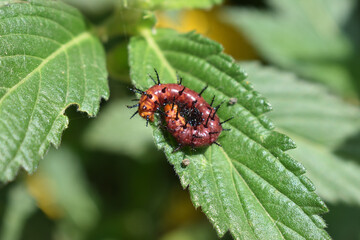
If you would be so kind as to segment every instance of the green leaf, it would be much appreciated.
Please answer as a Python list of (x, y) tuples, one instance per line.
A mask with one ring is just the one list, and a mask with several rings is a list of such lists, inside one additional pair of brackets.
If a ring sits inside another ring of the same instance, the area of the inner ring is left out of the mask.
[(256, 87), (260, 91), (273, 103), (274, 110), (269, 114), (279, 128), (279, 131), (287, 134), (295, 140), (299, 147), (291, 151), (291, 155), (303, 163), (307, 170), (309, 175), (317, 187), (317, 191), (325, 200), (333, 203), (341, 201), (349, 203), (353, 203), (360, 204), (360, 166), (336, 155), (334, 152), (344, 141), (360, 130), (360, 109), (342, 101), (334, 96), (330, 95), (323, 87), (298, 79), (292, 74), (282, 72), (273, 68), (265, 67), (261, 66), (257, 63), (241, 63), (241, 65), (249, 74), (249, 79)]
[(30, 2), (18, 1), (0, 7), (0, 70), (0, 181), (7, 181), (12, 180), (20, 167), (31, 173), (35, 171), (39, 160), (45, 153), (51, 143), (59, 147), (62, 131), (68, 126), (68, 118), (63, 114), (67, 107), (76, 103), (79, 110), (94, 116), (98, 112), (100, 99), (102, 97), (107, 99), (109, 95), (106, 77), (105, 61), (102, 47), (97, 39), (88, 32), (84, 21), (80, 13), (75, 9), (67, 6), (60, 2), (35, 0)]
[[(179, 34), (170, 30), (159, 30), (155, 35), (148, 30), (142, 30), (142, 36), (132, 38), (129, 48), (131, 76), (135, 86), (144, 89), (153, 85), (147, 74), (152, 73), (155, 66), (163, 83), (176, 83), (176, 72), (183, 77), (185, 86), (199, 92), (206, 84), (210, 86), (203, 96), (208, 101), (216, 94), (216, 104), (234, 97), (238, 99), (237, 104), (220, 108), (218, 114), (222, 120), (235, 116), (233, 120), (225, 124), (225, 128), (231, 128), (231, 132), (222, 132), (219, 141), (223, 148), (214, 145), (195, 151), (172, 152), (176, 144), (169, 135), (154, 127), (154, 135), (157, 146), (164, 150), (169, 161), (174, 167), (184, 188), (188, 187), (195, 207), (200, 206), (215, 228), (219, 236), (223, 236), (226, 231), (230, 231), (235, 239), (329, 239), (328, 234), (323, 230), (324, 224), (318, 214), (326, 212), (327, 208), (321, 200), (314, 192), (314, 187), (304, 175), (304, 167), (283, 152), (296, 146), (287, 136), (271, 130), (273, 125), (263, 114), (271, 109), (266, 100), (253, 90), (250, 83), (246, 81), (244, 72), (233, 62), (232, 58), (224, 54), (220, 45), (195, 33)], [(190, 165), (184, 167), (181, 163), (185, 158), (190, 160)]]
[(352, 97), (356, 96), (355, 80), (353, 75), (354, 69), (352, 69), (353, 54), (356, 52), (348, 39), (343, 32), (342, 28), (350, 12), (355, 6), (355, 1), (350, 0), (340, 1), (331, 0), (325, 3), (321, 0), (296, 0), (292, 1), (280, 0), (267, 0), (272, 10), (264, 11), (253, 9), (227, 8), (222, 15), (226, 21), (238, 27), (257, 49), (261, 55), (270, 61), (284, 68), (292, 70), (306, 77), (310, 80), (315, 80), (327, 84), (332, 90), (340, 93), (347, 97)]
[(3, 218), (2, 225), (0, 233), (0, 238), (8, 240), (15, 240), (20, 239), (22, 231), (27, 220), (34, 212), (37, 209), (35, 201), (28, 191), (26, 187), (23, 183), (19, 183), (11, 188), (8, 197), (8, 201)]

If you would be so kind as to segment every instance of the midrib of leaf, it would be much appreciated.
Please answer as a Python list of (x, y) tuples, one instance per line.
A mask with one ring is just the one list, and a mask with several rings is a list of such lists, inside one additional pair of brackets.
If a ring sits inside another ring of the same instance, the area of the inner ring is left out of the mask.
[[(171, 146), (167, 145), (160, 132), (156, 132), (154, 136), (158, 141), (158, 147), (164, 149), (170, 162), (175, 167), (184, 188), (189, 187), (190, 193), (195, 206), (200, 206), (213, 224), (220, 237), (228, 230), (240, 239), (247, 234), (248, 239), (267, 238), (267, 231), (259, 227), (254, 223), (264, 224), (278, 239), (290, 239), (294, 237), (303, 239), (303, 235), (310, 237), (309, 232), (301, 232), (307, 226), (315, 230), (320, 228), (319, 223), (314, 221), (313, 215), (318, 213), (320, 208), (324, 213), (324, 206), (317, 206), (320, 202), (313, 203), (304, 198), (305, 202), (300, 201), (296, 194), (287, 194), (289, 188), (284, 188), (285, 181), (279, 184), (267, 172), (263, 177), (263, 167), (258, 171), (256, 165), (244, 163), (232, 153), (224, 154), (228, 150), (224, 143), (224, 149), (216, 150), (210, 146), (202, 156), (197, 156), (197, 161), (202, 159), (196, 169), (201, 172), (186, 171), (177, 165), (183, 156), (172, 156)], [(187, 63), (187, 68), (181, 67), (180, 62), (190, 58), (194, 64), (192, 57), (204, 60), (203, 71), (212, 67), (211, 75), (218, 75), (227, 80), (232, 79), (232, 84), (242, 86), (242, 77), (231, 71), (227, 71), (212, 58), (206, 59), (213, 54), (219, 54), (221, 50), (199, 39), (185, 36), (186, 41), (190, 44), (212, 47), (208, 54), (196, 53), (192, 54), (191, 49), (168, 41), (163, 48), (161, 44), (166, 33), (160, 32), (158, 43), (156, 37), (148, 30), (142, 33), (143, 42), (138, 37), (131, 46), (130, 51), (134, 53), (134, 57), (130, 56), (130, 61), (134, 64), (133, 73), (135, 84), (144, 87), (150, 84), (147, 80), (142, 84), (136, 80), (146, 78), (146, 74), (154, 65), (158, 69), (166, 69), (162, 76), (166, 75), (167, 83), (174, 81), (176, 70), (180, 71), (183, 77), (191, 79), (191, 85), (195, 90), (206, 84), (210, 86), (211, 94), (218, 95), (225, 99), (229, 98), (231, 94), (226, 91), (224, 92), (216, 86), (214, 81), (208, 81), (195, 72), (187, 71), (192, 65)], [(266, 130), (254, 134), (234, 122), (226, 123), (233, 128), (236, 137), (253, 146), (252, 153), (258, 151), (272, 159), (277, 159), (277, 148), (273, 152), (270, 144), (274, 137)], [(252, 105), (244, 106), (241, 101), (234, 105), (239, 113), (246, 112), (240, 117), (247, 117), (253, 121), (262, 120), (263, 113), (268, 109), (264, 108), (260, 111), (252, 110)], [(292, 205), (296, 206), (292, 212), (305, 222), (298, 225), (291, 225), (295, 222), (280, 213), (279, 217), (288, 225), (278, 222), (278, 212), (276, 208), (286, 203), (286, 207)], [(289, 173), (288, 178), (299, 178), (299, 184), (307, 179), (298, 177), (292, 170), (294, 166), (277, 161), (277, 166)], [(273, 196), (279, 202), (275, 205), (270, 203), (272, 196), (262, 195), (261, 188), (262, 184), (270, 188)], [(305, 186), (309, 192), (313, 192), (309, 185), (298, 185), (301, 189)], [(144, 55), (151, 51), (151, 57), (147, 62)], [(284, 141), (290, 141), (289, 145), (283, 148), (291, 148), (291, 141), (285, 138)], [(207, 172), (208, 183), (202, 173)], [(320, 230), (319, 234), (325, 238), (324, 231)], [(225, 118), (225, 114), (220, 111), (218, 115)], [(218, 160), (222, 158), (226, 158), (225, 162)], [(225, 184), (227, 192), (221, 187)], [(179, 44), (185, 43), (179, 39)], [(235, 223), (242, 223), (236, 227)], [(140, 43), (137, 49), (135, 44)], [(227, 176), (224, 180), (221, 176)], [(211, 197), (211, 201), (205, 197)], [(247, 197), (242, 201), (241, 197)], [(281, 147), (285, 145), (276, 145)]]
[[(264, 211), (272, 223), (276, 230), (283, 239), (285, 238), (281, 231), (276, 223), (279, 220), (275, 220), (265, 208), (258, 198), (241, 175), (237, 170), (234, 165), (234, 163), (238, 163), (242, 165), (248, 169), (269, 185), (273, 187), (284, 197), (288, 199), (292, 202), (297, 205), (292, 198), (291, 200), (286, 194), (281, 192), (271, 184), (246, 165), (231, 159), (225, 152), (222, 148), (221, 150), (227, 161), (229, 165), (230, 169), (233, 168), (231, 172), (233, 187), (235, 184), (233, 177), (233, 171), (236, 171), (236, 173), (244, 184), (248, 189), (253, 196)], [(149, 30), (142, 31), (142, 35), (145, 39), (150, 47), (155, 53), (159, 58), (164, 67), (169, 70), (170, 74), (173, 75), (173, 78), (176, 78), (176, 74), (169, 62), (168, 62), (159, 46), (154, 40)], [(274, 158), (276, 158), (276, 156), (264, 146), (261, 142), (256, 140), (249, 136), (239, 129), (237, 128), (230, 122), (229, 125), (231, 125), (232, 129), (236, 129), (238, 131), (244, 136), (250, 139), (257, 144)], [(218, 184), (214, 176), (212, 175), (216, 184), (216, 193), (220, 201), (223, 201), (219, 195)], [(280, 223), (285, 227), (293, 231), (300, 236), (304, 238), (304, 236), (283, 223)], [(212, 91), (217, 92), (225, 96), (231, 97), (225, 93), (220, 91), (215, 88), (212, 88)], [(250, 110), (238, 103), (236, 104), (239, 105), (243, 108), (247, 110), (253, 117), (258, 118)], [(205, 84), (210, 84), (206, 82), (195, 76), (191, 76), (196, 79), (196, 80)], [(308, 207), (306, 206), (298, 205), (301, 210), (304, 214), (308, 216), (308, 214), (304, 211), (303, 207)], [(239, 198), (238, 192), (235, 187), (235, 191), (237, 192), (237, 197), (241, 207), (243, 207), (241, 200)], [(249, 222), (249, 219), (247, 215), (247, 211), (243, 208), (245, 217)], [(173, 51), (179, 54), (189, 54), (187, 53)], [(253, 226), (248, 222), (252, 230), (255, 233)], [(211, 171), (213, 173), (213, 167), (210, 160)], [(226, 215), (227, 219), (230, 218)], [(287, 168), (284, 166), (285, 170)]]
[[(274, 226), (282, 237), (284, 240), (285, 238), (280, 230), (277, 225), (276, 222), (280, 222), (281, 224), (295, 232), (301, 236), (304, 237), (304, 236), (285, 224), (286, 223), (283, 223), (278, 220), (275, 221), (273, 217), (271, 215), (266, 209), (256, 195), (251, 189), (244, 178), (243, 178), (234, 165), (234, 163), (239, 164), (245, 167), (251, 171), (264, 181), (271, 186), (273, 186), (283, 197), (287, 198), (291, 201), (293, 202), (293, 200), (291, 199), (286, 195), (281, 192), (271, 184), (246, 165), (231, 158), (228, 155), (224, 150), (223, 148), (220, 148), (221, 153), (222, 152), (226, 159), (229, 164), (230, 168), (234, 169), (236, 173), (246, 186), (259, 204), (272, 222)], [(233, 175), (231, 177), (232, 179), (233, 185), (235, 188), (235, 183), (233, 180)], [(303, 213), (307, 215), (306, 211), (305, 213), (302, 207), (299, 208), (303, 211)], [(241, 205), (242, 207), (242, 204), (239, 198), (238, 198)], [(253, 228), (251, 224), (248, 225), (252, 227), (253, 230)], [(243, 212), (246, 213), (246, 211)], [(232, 170), (231, 173), (233, 172)]]
[(2, 106), (1, 102), (2, 103), (4, 99), (18, 87), (29, 79), (37, 72), (41, 70), (45, 65), (55, 58), (61, 53), (65, 52), (66, 54), (66, 50), (72, 47), (73, 45), (81, 43), (83, 40), (90, 39), (91, 36), (89, 32), (83, 32), (65, 44), (64, 44), (54, 52), (46, 58), (44, 59), (42, 63), (24, 78), (16, 84), (10, 88), (9, 89), (6, 93), (0, 100), (0, 109)]
[(169, 71), (174, 80), (175, 78), (176, 80), (176, 74), (172, 67), (171, 67), (169, 63), (163, 54), (159, 47), (154, 40), (154, 39), (151, 35), (151, 33), (149, 29), (142, 29), (140, 32), (141, 34), (152, 48), (161, 61), (162, 61), (164, 65)]
[[(212, 148), (209, 149), (210, 153), (210, 157), (208, 161), (210, 165), (211, 173), (212, 176), (214, 180), (216, 188), (216, 192), (217, 196), (220, 200), (222, 203), (222, 200), (220, 196), (218, 184), (215, 177), (212, 164), (212, 153), (211, 155)], [(229, 222), (230, 220), (230, 219), (225, 213), (225, 217)], [(221, 206), (221, 210), (222, 209), (224, 213), (225, 211), (223, 204)], [(202, 156), (205, 158), (206, 160), (206, 156)]]
[[(174, 75), (174, 78), (176, 78), (176, 74), (171, 66), (165, 57), (157, 44), (151, 34), (150, 30), (146, 29), (145, 28), (142, 32), (143, 36), (155, 52), (165, 66), (170, 72), (170, 73)], [(250, 139), (257, 144), (274, 158), (276, 158), (276, 156), (264, 146), (261, 142), (254, 139), (250, 136), (249, 136), (240, 129), (234, 126), (231, 122), (231, 121), (227, 123), (232, 126), (232, 129), (236, 129), (238, 131), (244, 136)], [(235, 103), (245, 109), (255, 118), (257, 118), (250, 110), (238, 103)], [(212, 88), (212, 91), (217, 92), (229, 97), (231, 97), (223, 92), (220, 91), (215, 88)], [(204, 84), (212, 86), (195, 76), (191, 76)], [(262, 179), (268, 183), (269, 185), (273, 186), (273, 185), (267, 182), (267, 181), (257, 174), (251, 169), (246, 166), (244, 167), (246, 167), (252, 171)], [(282, 195), (286, 197), (290, 200), (295, 203), (294, 201), (284, 194), (277, 189)], [(270, 216), (268, 212), (266, 210), (266, 212), (274, 223), (274, 219)], [(303, 212), (307, 215), (304, 211), (302, 207), (303, 206), (299, 206)], [(226, 153), (225, 155), (229, 162), (230, 161)], [(276, 225), (275, 223), (275, 225), (277, 230), (280, 231)], [(181, 52), (178, 54), (187, 54), (182, 52)], [(232, 163), (230, 165), (234, 167)], [(282, 166), (286, 169), (284, 165)], [(237, 173), (240, 175), (238, 172)], [(245, 183), (247, 186), (246, 182)], [(251, 192), (254, 194), (252, 191)], [(257, 198), (256, 199), (259, 201)]]
[[(234, 169), (236, 173), (246, 186), (252, 194), (262, 208), (266, 213), (269, 218), (270, 218), (274, 225), (274, 226), (282, 237), (284, 239), (285, 239), (283, 235), (275, 223), (274, 219), (272, 217), (269, 212), (268, 212), (260, 201), (255, 194), (251, 189), (245, 180), (241, 175), (236, 169), (234, 166), (233, 162), (237, 162), (237, 163), (241, 164), (246, 167), (252, 171), (256, 174), (255, 172), (243, 164), (230, 158), (223, 148), (220, 148), (220, 150), (223, 154), (229, 165), (231, 171), (231, 177), (234, 188), (237, 193), (237, 196), (241, 206), (242, 207), (243, 205), (238, 194), (238, 192), (236, 189), (236, 185), (234, 181), (233, 172)], [(243, 208), (245, 215), (248, 221), (249, 226), (250, 226), (254, 233), (255, 233), (255, 230), (252, 224), (250, 224), (248, 216), (246, 213), (248, 212)], [(264, 179), (260, 177), (261, 176), (258, 176), (262, 179)], [(256, 233), (255, 236), (257, 237)]]

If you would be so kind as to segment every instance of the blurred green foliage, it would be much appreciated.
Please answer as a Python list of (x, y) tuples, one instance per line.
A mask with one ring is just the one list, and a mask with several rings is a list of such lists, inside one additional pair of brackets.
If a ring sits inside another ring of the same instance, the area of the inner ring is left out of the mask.
[[(63, 135), (62, 144), (59, 150), (51, 150), (32, 177), (21, 172), (15, 182), (2, 186), (0, 193), (0, 238), (6, 240), (27, 239), (161, 239), (166, 240), (217, 239), (216, 233), (204, 215), (193, 207), (188, 192), (182, 189), (174, 172), (162, 153), (156, 150), (149, 129), (142, 127), (145, 121), (128, 120), (132, 113), (125, 106), (133, 96), (126, 89), (130, 84), (128, 72), (128, 57), (126, 52), (129, 36), (134, 30), (125, 20), (142, 19), (142, 8), (151, 8), (145, 5), (126, 7), (131, 1), (77, 1), (67, 1), (79, 8), (88, 18), (105, 45), (110, 76), (111, 102), (103, 102), (98, 118), (92, 119), (79, 113), (72, 107), (66, 111), (71, 123)], [(291, 87), (297, 80), (312, 91), (320, 89), (313, 104), (301, 105), (305, 95), (293, 100), (290, 95), (279, 99), (278, 91), (286, 91), (283, 87), (269, 89), (263, 80), (274, 72), (262, 69), (251, 70), (251, 65), (244, 70), (249, 70), (249, 79), (273, 104), (274, 109), (272, 117), (277, 125), (291, 135), (293, 120), (309, 125), (296, 135), (300, 135), (298, 158), (309, 162), (309, 167), (305, 164), (321, 195), (329, 202), (330, 212), (324, 216), (329, 234), (335, 239), (360, 239), (359, 185), (351, 179), (358, 181), (360, 160), (358, 116), (360, 88), (359, 59), (360, 2), (355, 0), (305, 1), (301, 3), (311, 4), (304, 8), (299, 1), (238, 1), (227, 2), (229, 9), (224, 9), (221, 5), (216, 12), (206, 13), (218, 22), (226, 22), (222, 11), (226, 11), (227, 21), (245, 35), (249, 42), (235, 54), (242, 61), (241, 51), (249, 51), (249, 45), (255, 47), (262, 62), (275, 64), (284, 70), (296, 72), (306, 80), (285, 76), (276, 72), (272, 79), (279, 77), (282, 86)], [(300, 111), (288, 121), (286, 114), (281, 115), (285, 103), (299, 101), (298, 109), (315, 107), (323, 104), (319, 115), (309, 120), (309, 111)], [(207, 7), (218, 1), (198, 1), (196, 7)], [(347, 113), (336, 118), (329, 114), (333, 108)], [(320, 152), (313, 151), (314, 143), (322, 144)], [(313, 86), (313, 82), (319, 82), (325, 86)], [(288, 91), (297, 91), (300, 87), (295, 86)], [(223, 38), (233, 39), (230, 33)], [(333, 141), (328, 140), (335, 136), (341, 136)], [(308, 126), (313, 126), (315, 131), (309, 131)], [(316, 167), (311, 171), (311, 160)], [(300, 143), (303, 138), (312, 140)], [(162, 1), (157, 1), (156, 6), (161, 6)], [(291, 47), (283, 43), (291, 41)], [(227, 234), (223, 239), (232, 239)], [(341, 102), (340, 97), (348, 102)]]
[(353, 16), (356, 12), (359, 2), (354, 0), (331, 0), (327, 1), (317, 0), (296, 0), (292, 1), (280, 0), (268, 0), (268, 9), (229, 8), (222, 11), (222, 15), (226, 21), (238, 27), (239, 31), (244, 31), (245, 35), (254, 45), (265, 59), (283, 68), (291, 70), (310, 80), (321, 82), (326, 85), (333, 91), (340, 94), (347, 99), (359, 96), (359, 78), (360, 74), (358, 66), (360, 55), (355, 40), (359, 32), (359, 27), (349, 32), (348, 27), (354, 24)]
[(239, 63), (246, 71), (249, 75), (249, 79), (262, 94), (271, 102), (274, 109), (269, 115), (274, 122), (280, 132), (283, 132), (290, 136), (296, 142), (298, 147), (290, 151), (290, 155), (294, 156), (297, 160), (304, 164), (310, 179), (313, 181), (320, 196), (328, 202), (333, 203), (342, 201), (348, 203), (360, 205), (360, 165), (353, 161), (359, 158), (356, 151), (348, 151), (352, 156), (343, 156), (336, 154), (336, 150), (350, 137), (360, 129), (360, 109), (357, 107), (345, 102), (340, 98), (328, 93), (326, 89), (319, 84), (313, 84), (298, 78), (293, 74), (269, 67), (265, 67), (256, 62), (246, 63)]

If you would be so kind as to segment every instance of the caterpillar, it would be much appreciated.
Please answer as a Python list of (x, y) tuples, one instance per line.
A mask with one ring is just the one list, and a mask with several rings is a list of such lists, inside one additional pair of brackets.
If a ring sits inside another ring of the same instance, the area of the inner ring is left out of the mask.
[(209, 86), (205, 86), (200, 93), (198, 93), (182, 85), (182, 78), (177, 76), (178, 84), (161, 84), (159, 76), (154, 68), (157, 78), (157, 82), (150, 74), (149, 77), (153, 80), (154, 85), (145, 91), (136, 88), (130, 89), (136, 93), (140, 93), (141, 97), (138, 103), (132, 106), (128, 106), (128, 108), (138, 107), (138, 110), (130, 117), (132, 118), (138, 113), (142, 118), (146, 119), (146, 126), (149, 121), (154, 122), (154, 113), (158, 112), (163, 115), (166, 124), (166, 128), (176, 140), (179, 145), (174, 151), (178, 150), (184, 146), (190, 146), (194, 148), (208, 146), (214, 144), (221, 146), (216, 141), (223, 130), (230, 130), (222, 128), (222, 124), (233, 118), (220, 122), (217, 112), (222, 103), (215, 107), (212, 107), (215, 97), (212, 98), (211, 104), (208, 104), (201, 95)]

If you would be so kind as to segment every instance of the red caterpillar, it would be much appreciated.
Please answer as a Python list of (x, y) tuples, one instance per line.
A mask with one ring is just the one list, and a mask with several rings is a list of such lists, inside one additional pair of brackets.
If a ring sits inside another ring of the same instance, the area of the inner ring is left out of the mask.
[[(185, 113), (185, 117), (179, 114), (179, 107), (174, 103), (165, 105), (164, 110), (166, 115), (165, 117), (165, 121), (167, 125), (167, 128), (181, 146), (189, 145), (194, 147), (198, 147), (207, 146), (215, 142), (218, 138), (222, 130), (222, 128), (219, 122), (219, 118), (215, 115), (213, 119), (212, 118), (211, 109), (201, 115), (205, 118), (203, 118), (199, 115), (198, 115), (202, 119), (196, 120), (197, 116), (195, 116), (195, 120), (191, 118), (189, 120), (187, 112)], [(205, 124), (202, 120), (206, 119)]]
[(155, 70), (157, 77), (157, 82), (149, 75), (154, 82), (156, 84), (145, 91), (136, 88), (132, 91), (142, 94), (138, 104), (133, 105), (128, 108), (138, 107), (138, 109), (131, 118), (137, 114), (146, 119), (148, 124), (149, 121), (154, 121), (154, 114), (158, 112), (164, 115), (167, 130), (172, 134), (179, 144), (179, 146), (175, 151), (184, 146), (201, 147), (210, 145), (213, 143), (220, 145), (216, 141), (222, 131), (227, 129), (223, 129), (221, 125), (228, 120), (221, 122), (216, 113), (221, 104), (214, 108), (212, 106), (215, 96), (213, 98), (211, 104), (208, 104), (201, 95), (206, 89), (207, 85), (199, 94), (181, 84), (182, 79), (178, 77), (178, 84), (161, 84), (157, 71)]

